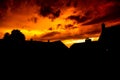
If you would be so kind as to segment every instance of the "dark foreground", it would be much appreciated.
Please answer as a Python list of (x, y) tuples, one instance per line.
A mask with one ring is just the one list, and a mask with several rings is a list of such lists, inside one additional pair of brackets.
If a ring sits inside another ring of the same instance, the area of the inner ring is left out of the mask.
[[(19, 72), (25, 75), (26, 73), (28, 74), (39, 73), (41, 72), (42, 74), (46, 73), (51, 74), (52, 72), (56, 73), (54, 74), (61, 73), (65, 75), (68, 74), (70, 75), (78, 72), (85, 73), (90, 72), (89, 75), (92, 72), (97, 73), (102, 72), (102, 74), (106, 74), (103, 72), (112, 73), (113, 75), (112, 71), (116, 71), (119, 69), (120, 59), (120, 46), (119, 48), (120, 42), (119, 35), (120, 29), (120, 25), (108, 28), (105, 28), (105, 27), (104, 23), (102, 26), (102, 30), (101, 35), (98, 41), (93, 42), (89, 39), (86, 39), (85, 43), (78, 43), (73, 45), (69, 48), (66, 47), (61, 41), (49, 42), (50, 41), (46, 42), (30, 41), (25, 41), (23, 36), (22, 38), (21, 36), (20, 40), (18, 36), (16, 39), (16, 35), (11, 35), (8, 39), (8, 37), (3, 38), (5, 39), (0, 40), (0, 53), (1, 65), (3, 72), (9, 71), (10, 72), (15, 72), (15, 73)], [(7, 33), (6, 37), (8, 35)]]

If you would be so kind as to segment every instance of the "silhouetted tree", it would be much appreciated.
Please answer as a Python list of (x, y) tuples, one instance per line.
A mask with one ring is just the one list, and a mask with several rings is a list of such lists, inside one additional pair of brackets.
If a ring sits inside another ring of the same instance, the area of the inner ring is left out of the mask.
[(14, 30), (12, 31), (10, 36), (12, 41), (17, 41), (18, 42), (25, 41), (25, 37), (23, 33), (21, 32), (19, 31), (21, 30)]
[(10, 35), (7, 31), (7, 33), (5, 33), (3, 39), (6, 40), (10, 40)]

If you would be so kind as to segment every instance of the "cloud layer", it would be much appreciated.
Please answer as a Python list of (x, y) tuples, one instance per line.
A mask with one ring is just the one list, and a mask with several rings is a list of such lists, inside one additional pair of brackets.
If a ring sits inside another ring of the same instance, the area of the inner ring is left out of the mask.
[(118, 24), (120, 21), (120, 0), (0, 0), (0, 35), (4, 34), (6, 32), (16, 28), (20, 29), (27, 37), (29, 40), (29, 38), (33, 38), (39, 40), (48, 40), (46, 39), (57, 40), (76, 39), (80, 38), (81, 39), (89, 37), (98, 37), (100, 33), (100, 24), (104, 22), (108, 25)]

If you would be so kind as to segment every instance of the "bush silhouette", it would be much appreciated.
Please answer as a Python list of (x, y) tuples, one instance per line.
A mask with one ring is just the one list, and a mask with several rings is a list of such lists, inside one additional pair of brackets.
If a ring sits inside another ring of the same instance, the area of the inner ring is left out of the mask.
[(26, 41), (25, 40), (25, 35), (19, 30), (12, 30), (11, 34), (8, 33), (8, 32), (4, 34), (4, 35), (3, 39), (7, 41), (20, 42)]
[(12, 41), (17, 41), (18, 42), (25, 41), (25, 37), (23, 33), (21, 32), (19, 31), (21, 30), (13, 30), (11, 33), (10, 37)]
[(10, 35), (7, 31), (7, 33), (5, 33), (3, 39), (6, 40), (10, 40)]

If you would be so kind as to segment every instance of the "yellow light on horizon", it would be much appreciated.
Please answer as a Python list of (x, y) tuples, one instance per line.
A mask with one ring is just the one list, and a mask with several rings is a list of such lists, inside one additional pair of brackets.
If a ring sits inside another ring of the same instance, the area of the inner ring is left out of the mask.
[[(85, 39), (72, 39), (68, 40), (63, 40), (62, 42), (69, 48), (75, 43), (81, 43), (85, 42)], [(91, 41), (96, 41), (100, 38), (98, 37), (94, 37), (89, 39), (91, 39)]]

